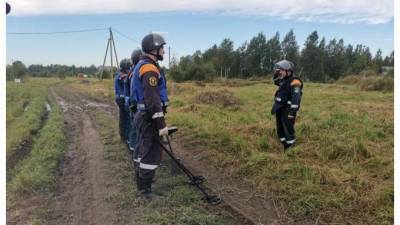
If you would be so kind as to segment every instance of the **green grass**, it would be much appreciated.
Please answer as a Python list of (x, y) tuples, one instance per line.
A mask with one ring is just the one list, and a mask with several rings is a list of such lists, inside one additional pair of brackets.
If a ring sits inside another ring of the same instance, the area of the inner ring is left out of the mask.
[(9, 194), (34, 193), (46, 193), (54, 189), (56, 182), (56, 178), (55, 173), (58, 168), (59, 162), (63, 157), (64, 153), (65, 137), (63, 131), (64, 124), (59, 106), (52, 101), (52, 110), (49, 115), (48, 119), (44, 126), (39, 132), (38, 136), (34, 141), (33, 148), (29, 155), (26, 156), (11, 173), (11, 179), (7, 184), (7, 190)]
[[(169, 82), (169, 91), (171, 103), (167, 117), (168, 125), (179, 125), (182, 144), (187, 148), (201, 148), (204, 155), (208, 155), (210, 161), (223, 167), (229, 167), (232, 176), (245, 177), (260, 185), (260, 189), (273, 192), (276, 199), (286, 204), (289, 214), (300, 218), (305, 217), (327, 223), (370, 224), (393, 224), (394, 193), (393, 178), (394, 119), (393, 92), (363, 91), (356, 85), (305, 83), (303, 101), (296, 124), (298, 145), (285, 154), (276, 135), (275, 117), (269, 113), (273, 102), (273, 95), (277, 87), (265, 81), (251, 82), (238, 80), (233, 84), (228, 82), (208, 83), (204, 86), (193, 83), (178, 83)], [(229, 96), (233, 95), (236, 101), (224, 108), (224, 97), (218, 97), (213, 103), (208, 99), (202, 103), (200, 96), (208, 96), (217, 92)], [(94, 96), (102, 96), (104, 90), (112, 90), (112, 81), (104, 81), (95, 84), (104, 86), (97, 92), (92, 90)], [(74, 83), (82, 89), (84, 85)], [(163, 218), (168, 216), (160, 212)]]
[(208, 225), (230, 224), (227, 220), (216, 215), (214, 215), (204, 209), (205, 204), (202, 200), (197, 190), (187, 185), (184, 175), (174, 176), (169, 175), (170, 168), (169, 161), (164, 159), (161, 167), (157, 170), (156, 175), (155, 189), (161, 190), (167, 197), (162, 201), (148, 202), (138, 197), (137, 193), (136, 186), (133, 180), (133, 170), (130, 164), (129, 155), (125, 146), (120, 142), (118, 134), (118, 124), (115, 118), (100, 112), (92, 113), (95, 119), (102, 141), (105, 147), (104, 157), (106, 158), (111, 169), (110, 173), (117, 174), (118, 186), (123, 190), (108, 197), (108, 199), (118, 205), (119, 213), (118, 217), (122, 220), (124, 224), (140, 225), (183, 224), (210, 224)]
[(114, 100), (114, 81), (111, 79), (105, 79), (101, 80), (93, 78), (85, 79), (85, 81), (79, 79), (71, 78), (69, 79), (67, 79), (67, 80), (69, 84), (72, 88), (76, 89), (90, 98), (94, 100), (100, 101), (113, 102)]
[[(50, 85), (58, 81), (54, 79), (30, 79), (21, 84), (7, 83), (7, 156), (11, 158), (13, 154), (23, 154), (17, 151), (17, 147), (22, 140), (30, 138), (32, 142), (31, 150), (25, 152), (26, 155), (20, 155), (16, 164), (11, 168), (7, 168), (7, 206), (18, 210), (19, 204), (26, 199), (34, 198), (39, 200), (43, 205), (38, 206), (34, 209), (23, 209), (27, 214), (28, 224), (44, 224), (50, 210), (52, 202), (51, 197), (55, 189), (58, 175), (59, 164), (64, 156), (64, 151), (65, 139), (63, 131), (64, 123), (62, 116), (61, 110), (55, 100), (49, 94), (48, 89)], [(41, 118), (45, 111), (45, 102), (50, 104), (52, 110), (48, 115), (47, 119), (41, 122)], [(31, 130), (36, 130), (35, 134), (31, 134)], [(29, 107), (25, 111), (22, 106)]]
[[(210, 155), (210, 159), (224, 166), (230, 166), (235, 169), (234, 175), (247, 176), (258, 183), (264, 185), (274, 192), (277, 198), (287, 203), (291, 215), (315, 218), (319, 216), (325, 222), (341, 222), (346, 221), (352, 224), (362, 224), (373, 220), (373, 224), (393, 223), (393, 202), (390, 198), (393, 188), (393, 92), (361, 91), (354, 86), (342, 85), (329, 85), (310, 83), (305, 84), (302, 106), (296, 125), (298, 145), (285, 155), (276, 136), (275, 119), (270, 113), (274, 92), (277, 86), (261, 83), (249, 86), (228, 87), (221, 83), (208, 84), (204, 87), (198, 87), (190, 82), (182, 84), (173, 84), (170, 90), (171, 107), (168, 117), (169, 123), (180, 127), (187, 147), (201, 146), (206, 150), (204, 154)], [(197, 101), (198, 95), (218, 92), (222, 93), (231, 92), (241, 102), (233, 107), (224, 107), (220, 104), (202, 104)], [(377, 200), (376, 195), (381, 196), (388, 201)], [(343, 213), (350, 210), (351, 216)]]
[(48, 79), (29, 79), (24, 81), (24, 83), (19, 83), (7, 82), (6, 87), (7, 92), (6, 109), (6, 123), (7, 131), (6, 135), (7, 137), (6, 141), (7, 159), (17, 152), (15, 151), (21, 141), (29, 137), (31, 131), (39, 128), (40, 124), (40, 118), (43, 114), (45, 109), (45, 104), (48, 93), (47, 90), (48, 86), (56, 82), (56, 80)]

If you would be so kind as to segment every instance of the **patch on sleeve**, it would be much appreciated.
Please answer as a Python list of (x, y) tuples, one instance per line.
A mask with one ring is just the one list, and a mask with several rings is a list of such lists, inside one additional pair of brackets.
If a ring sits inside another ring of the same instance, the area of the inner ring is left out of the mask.
[(145, 64), (139, 69), (139, 73), (141, 77), (142, 76), (146, 73), (149, 72), (153, 72), (159, 74), (160, 74), (160, 72), (156, 66), (152, 64)]
[(301, 81), (297, 79), (295, 79), (289, 84), (292, 86), (301, 86)]
[(158, 82), (156, 77), (152, 76), (149, 78), (149, 85), (152, 86), (157, 86), (157, 84)]

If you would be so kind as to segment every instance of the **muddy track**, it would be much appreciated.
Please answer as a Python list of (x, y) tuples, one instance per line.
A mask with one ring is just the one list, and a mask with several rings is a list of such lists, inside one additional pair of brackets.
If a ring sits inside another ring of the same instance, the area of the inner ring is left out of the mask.
[(57, 186), (55, 207), (51, 224), (85, 225), (96, 224), (116, 224), (117, 219), (116, 212), (116, 206), (105, 199), (110, 195), (119, 191), (113, 176), (107, 170), (108, 167), (103, 156), (103, 146), (94, 123), (87, 110), (90, 107), (96, 107), (96, 104), (88, 105), (89, 101), (85, 99), (81, 95), (74, 93), (68, 88), (59, 87), (51, 89), (51, 92), (62, 108), (66, 124), (66, 134), (68, 144), (66, 148), (66, 156), (62, 166), (62, 174)]

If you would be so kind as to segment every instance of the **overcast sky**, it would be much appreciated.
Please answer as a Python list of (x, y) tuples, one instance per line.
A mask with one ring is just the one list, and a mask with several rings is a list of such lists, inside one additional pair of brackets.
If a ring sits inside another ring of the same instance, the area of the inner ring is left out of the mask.
[[(11, 12), (7, 17), (7, 32), (43, 32), (112, 27), (131, 39), (116, 35), (118, 53), (123, 57), (128, 56), (133, 49), (139, 46), (140, 39), (150, 31), (161, 31), (166, 32), (167, 43), (171, 45), (173, 55), (180, 56), (193, 53), (197, 49), (203, 50), (215, 43), (220, 43), (224, 37), (231, 38), (235, 44), (235, 48), (244, 42), (249, 40), (259, 32), (264, 32), (268, 38), (278, 31), (282, 38), (290, 29), (294, 29), (299, 46), (302, 47), (308, 34), (314, 30), (328, 39), (335, 38), (343, 38), (346, 44), (364, 44), (370, 47), (373, 54), (380, 47), (386, 55), (393, 49), (393, 23), (394, 5), (392, 0), (288, 0), (284, 1), (260, 0), (235, 1), (229, 0), (200, 0), (196, 1), (178, 0), (155, 0), (151, 1), (123, 0), (8, 0), (12, 7)], [(106, 30), (96, 32), (66, 35), (31, 35), (27, 36), (7, 35), (7, 63), (18, 59), (30, 63), (54, 63), (84, 65), (91, 64), (101, 64), (105, 49), (108, 34)]]

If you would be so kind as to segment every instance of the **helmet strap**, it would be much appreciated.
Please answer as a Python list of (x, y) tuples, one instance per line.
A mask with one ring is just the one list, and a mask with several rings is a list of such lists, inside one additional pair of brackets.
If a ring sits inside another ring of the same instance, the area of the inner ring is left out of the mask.
[(161, 61), (162, 59), (163, 61), (163, 57), (164, 56), (160, 55), (159, 51), (161, 50), (159, 49), (157, 49), (157, 54), (151, 53), (152, 52), (147, 53), (155, 57), (156, 59)]

